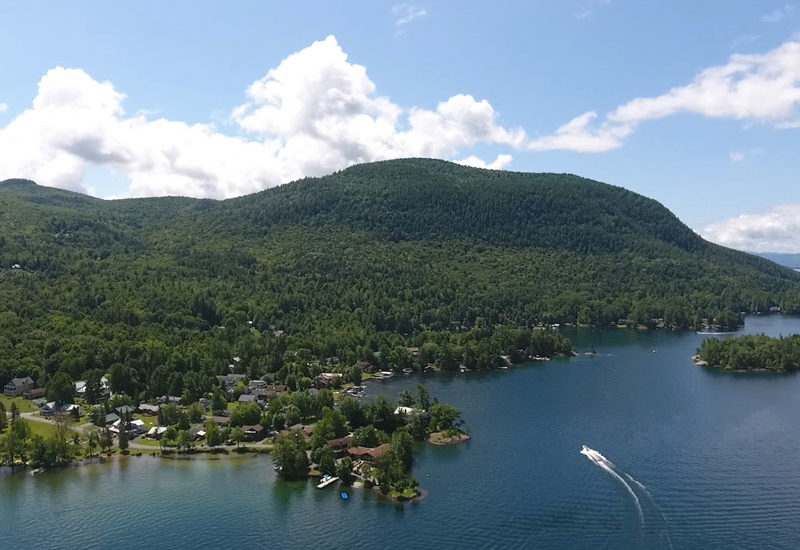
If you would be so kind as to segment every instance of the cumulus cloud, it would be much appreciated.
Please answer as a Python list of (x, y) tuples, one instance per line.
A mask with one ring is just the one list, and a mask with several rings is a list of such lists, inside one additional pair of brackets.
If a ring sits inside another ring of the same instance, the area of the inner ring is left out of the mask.
[(8, 109), (8, 105), (5, 103), (0, 103), (0, 113), (3, 113), (7, 111)]
[(761, 252), (800, 253), (800, 204), (786, 204), (775, 207), (767, 212), (756, 214), (744, 214), (706, 227), (702, 233), (704, 238), (722, 245), (746, 251)]
[(778, 23), (785, 19), (793, 17), (795, 10), (795, 6), (790, 4), (784, 4), (784, 5), (770, 12), (766, 13), (761, 17), (761, 21), (765, 23)]
[[(82, 180), (88, 165), (103, 165), (127, 177), (133, 197), (166, 194), (222, 198), (249, 193), (302, 177), (321, 175), (356, 163), (412, 156), (452, 158), (461, 150), (482, 143), (524, 148), (529, 141), (524, 131), (508, 129), (497, 123), (498, 115), (489, 102), (461, 93), (439, 103), (434, 110), (415, 107), (406, 110), (378, 94), (364, 67), (349, 62), (333, 35), (289, 56), (246, 90), (247, 102), (232, 110), (231, 118), (244, 134), (240, 136), (224, 135), (211, 124), (190, 124), (165, 118), (148, 118), (153, 114), (143, 110), (129, 116), (123, 110), (125, 96), (109, 82), (99, 82), (80, 69), (53, 68), (41, 79), (33, 105), (0, 130), (0, 178), (27, 177), (46, 185), (87, 192)], [(489, 166), (500, 167), (508, 163), (499, 157)]]
[(394, 23), (396, 27), (400, 28), (405, 26), (417, 19), (427, 16), (428, 14), (426, 9), (417, 5), (406, 3), (402, 3), (392, 6), (392, 13), (394, 17)]
[(751, 121), (770, 124), (779, 129), (800, 127), (798, 108), (800, 104), (800, 41), (792, 40), (764, 54), (746, 55), (734, 54), (726, 65), (712, 67), (703, 71), (688, 85), (674, 88), (668, 92), (656, 97), (634, 99), (620, 106), (597, 124), (598, 113), (588, 112), (575, 118), (552, 135), (535, 140), (529, 147), (534, 150), (562, 149), (583, 152), (605, 152), (620, 147), (626, 137), (633, 133), (639, 124), (681, 113), (693, 113), (707, 117)]
[(509, 166), (513, 159), (512, 155), (504, 154), (499, 154), (493, 162), (487, 163), (483, 160), (475, 156), (470, 156), (457, 162), (463, 165), (477, 168), (481, 168), (497, 170), (502, 170)]

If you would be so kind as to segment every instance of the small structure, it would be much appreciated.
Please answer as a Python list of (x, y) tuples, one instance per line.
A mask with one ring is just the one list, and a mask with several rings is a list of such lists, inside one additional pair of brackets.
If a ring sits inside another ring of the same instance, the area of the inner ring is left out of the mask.
[(12, 378), (4, 387), (4, 395), (8, 397), (17, 397), (22, 395), (26, 392), (32, 390), (34, 386), (34, 382), (32, 378), (28, 376), (21, 378)]
[(29, 400), (35, 400), (43, 398), (46, 396), (46, 392), (45, 388), (34, 388), (27, 392), (23, 393), (23, 398)]
[(424, 412), (420, 409), (404, 406), (398, 406), (394, 412), (395, 415), (399, 415), (410, 416)]
[(231, 389), (235, 387), (239, 382), (243, 382), (246, 378), (246, 374), (238, 374), (232, 373), (227, 375), (219, 377), (220, 381), (224, 388)]
[(120, 420), (120, 418), (117, 414), (113, 413), (110, 413), (105, 415), (104, 422), (106, 426), (113, 424), (118, 421)]

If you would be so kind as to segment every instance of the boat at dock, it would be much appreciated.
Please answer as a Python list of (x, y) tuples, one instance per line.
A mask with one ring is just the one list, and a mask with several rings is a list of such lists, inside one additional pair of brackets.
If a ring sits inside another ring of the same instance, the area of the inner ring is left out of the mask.
[(339, 477), (338, 477), (327, 475), (323, 476), (320, 482), (317, 486), (318, 489), (322, 489), (335, 482), (339, 480)]

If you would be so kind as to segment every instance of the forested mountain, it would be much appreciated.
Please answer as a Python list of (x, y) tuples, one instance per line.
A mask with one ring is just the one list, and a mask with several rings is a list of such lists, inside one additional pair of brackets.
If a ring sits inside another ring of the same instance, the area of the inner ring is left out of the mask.
[(212, 376), (226, 371), (234, 355), (251, 377), (270, 373), (282, 380), (309, 361), (337, 358), (343, 365), (368, 360), (385, 367), (409, 363), (405, 346), (422, 347), (421, 361), (433, 361), (446, 368), (489, 365), (495, 356), (531, 345), (531, 331), (515, 328), (565, 322), (606, 325), (625, 318), (636, 324), (693, 327), (706, 323), (736, 324), (739, 312), (764, 311), (775, 305), (788, 312), (800, 312), (800, 274), (766, 260), (705, 242), (659, 203), (623, 189), (569, 175), (502, 172), (469, 168), (442, 161), (410, 159), (355, 166), (324, 178), (309, 178), (245, 197), (223, 201), (169, 198), (104, 201), (15, 179), (0, 183), (0, 384), (14, 375), (31, 374), (41, 383), (59, 369), (78, 379), (89, 369), (113, 370), (131, 394), (179, 393), (188, 378), (206, 385)]

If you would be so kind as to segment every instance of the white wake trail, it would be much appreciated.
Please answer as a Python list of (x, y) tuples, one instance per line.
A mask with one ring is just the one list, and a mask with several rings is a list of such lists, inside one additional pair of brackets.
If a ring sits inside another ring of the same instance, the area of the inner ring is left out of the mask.
[(644, 521), (642, 508), (638, 497), (632, 488), (615, 470), (615, 465), (600, 453), (584, 445), (580, 452), (588, 458), (593, 463), (601, 468), (621, 483), (626, 489), (632, 498), (636, 507), (640, 522)]

